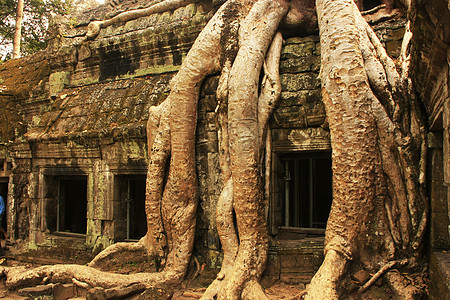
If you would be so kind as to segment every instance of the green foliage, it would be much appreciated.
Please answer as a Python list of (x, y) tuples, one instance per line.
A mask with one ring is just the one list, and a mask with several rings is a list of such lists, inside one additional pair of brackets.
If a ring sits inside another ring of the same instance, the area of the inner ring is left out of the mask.
[[(61, 15), (65, 15), (69, 13), (73, 6), (73, 0), (24, 0), (24, 7), (22, 29), (21, 52), (22, 55), (30, 54), (45, 48), (46, 44), (45, 37), (49, 21), (50, 13)], [(18, 0), (0, 0), (0, 59), (7, 59), (11, 57), (12, 53), (12, 44), (15, 27), (15, 21), (17, 4)]]

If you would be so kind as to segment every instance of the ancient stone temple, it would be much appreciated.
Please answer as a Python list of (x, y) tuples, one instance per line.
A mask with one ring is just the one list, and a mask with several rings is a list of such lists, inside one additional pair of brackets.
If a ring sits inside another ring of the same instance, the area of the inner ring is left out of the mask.
[[(104, 27), (93, 40), (86, 37), (89, 21), (108, 19), (124, 11), (146, 7), (151, 1), (118, 0), (105, 3), (65, 18), (59, 17), (51, 23), (47, 49), (34, 55), (0, 64), (0, 193), (7, 201), (7, 217), (4, 224), (13, 242), (30, 248), (57, 247), (63, 244), (96, 252), (115, 242), (137, 240), (145, 234), (145, 183), (148, 163), (146, 129), (149, 107), (160, 104), (170, 92), (169, 82), (176, 73), (197, 36), (217, 9), (219, 1), (200, 1), (174, 10)], [(321, 99), (320, 68), (320, 43), (317, 31), (285, 29), (280, 69), (282, 86), (281, 100), (271, 119), (265, 164), (267, 215), (271, 239), (268, 275), (286, 282), (308, 282), (323, 260), (323, 237), (332, 200), (331, 145), (324, 106)], [(449, 8), (442, 1), (434, 0), (422, 5), (413, 25), (414, 38), (412, 47), (418, 48), (414, 61), (413, 80), (428, 116), (428, 181), (431, 210), (429, 242), (432, 284), (436, 295), (445, 288), (443, 262), (446, 258), (438, 249), (450, 249), (449, 203), (450, 199), (450, 147), (449, 52), (448, 45), (450, 41)], [(215, 226), (214, 212), (223, 182), (220, 175), (216, 91), (219, 77), (209, 76), (203, 83), (199, 104), (196, 151), (200, 194), (200, 201), (194, 255), (213, 269), (221, 265), (220, 245)], [(407, 17), (401, 6), (388, 14), (377, 9), (380, 1), (359, 1), (360, 8), (391, 56), (395, 58), (399, 55)]]

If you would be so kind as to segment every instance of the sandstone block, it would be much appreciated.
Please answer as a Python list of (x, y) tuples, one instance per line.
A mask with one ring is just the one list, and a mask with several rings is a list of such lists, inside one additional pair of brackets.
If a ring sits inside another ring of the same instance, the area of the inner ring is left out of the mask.
[(313, 53), (315, 49), (315, 43), (313, 42), (305, 42), (307, 43), (293, 44), (288, 44), (283, 48), (282, 53), (281, 55), (282, 59), (291, 58), (304, 57), (308, 56), (312, 56)]
[(194, 4), (189, 4), (189, 5), (182, 7), (179, 8), (174, 11), (172, 19), (175, 20), (189, 19), (193, 17), (193, 16), (196, 12), (196, 5)]
[(295, 92), (301, 90), (312, 90), (317, 88), (321, 85), (317, 74), (313, 73), (299, 73), (297, 74), (284, 74), (280, 75), (281, 85), (283, 91), (288, 91)]
[(55, 300), (65, 300), (74, 296), (74, 288), (73, 284), (56, 284), (53, 288), (53, 295)]
[(91, 50), (89, 46), (82, 44), (78, 50), (78, 60), (81, 61), (88, 59), (90, 56), (91, 58)]
[(45, 296), (49, 296), (53, 294), (53, 290), (54, 284), (48, 284), (46, 285), (40, 285), (33, 287), (21, 288), (23, 289), (18, 290), (18, 294), (22, 296), (27, 297), (35, 298)]
[(57, 93), (64, 89), (66, 85), (70, 84), (69, 83), (69, 79), (70, 73), (68, 72), (62, 71), (60, 72), (56, 72), (51, 74), (49, 78), (49, 82), (50, 96), (52, 97), (56, 97)]
[(281, 61), (280, 64), (280, 72), (283, 73), (295, 73), (306, 72), (314, 70), (317, 70), (317, 66), (321, 67), (320, 66), (320, 57), (315, 55), (310, 55), (306, 56), (300, 57), (296, 59), (286, 59)]
[(370, 278), (370, 274), (366, 270), (362, 269), (356, 273), (353, 276), (352, 274), (352, 278), (358, 282), (358, 283), (363, 284)]
[(434, 248), (440, 248), (445, 249), (450, 247), (448, 226), (449, 222), (449, 217), (447, 212), (433, 212), (431, 220), (431, 243)]

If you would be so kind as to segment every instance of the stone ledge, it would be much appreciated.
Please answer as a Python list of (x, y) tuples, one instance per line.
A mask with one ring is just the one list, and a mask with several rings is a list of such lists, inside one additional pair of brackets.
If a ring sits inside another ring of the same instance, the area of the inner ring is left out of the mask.
[(450, 292), (450, 252), (442, 251), (436, 252), (431, 252), (430, 259), (429, 275), (430, 277), (430, 294), (429, 299), (433, 300), (444, 299), (448, 299)]
[(289, 284), (308, 284), (320, 266), (323, 260), (324, 239), (323, 235), (318, 237), (310, 237), (294, 240), (272, 240), (269, 247), (269, 254), (268, 263), (265, 274), (266, 280), (279, 280), (284, 283)]

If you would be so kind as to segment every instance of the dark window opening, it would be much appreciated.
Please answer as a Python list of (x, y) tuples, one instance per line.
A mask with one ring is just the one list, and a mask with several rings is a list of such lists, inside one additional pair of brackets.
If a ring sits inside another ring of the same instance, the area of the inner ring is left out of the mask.
[(363, 3), (363, 10), (366, 11), (374, 8), (382, 4), (381, 1), (377, 0), (364, 0)]
[(73, 233), (86, 234), (87, 220), (87, 178), (84, 176), (75, 176), (65, 177), (59, 177), (58, 191), (57, 216), (57, 231)]
[[(302, 228), (325, 229), (332, 202), (332, 181), (331, 158), (330, 153), (309, 153), (307, 154), (292, 154), (284, 155), (279, 157), (278, 176), (283, 177), (275, 181), (279, 186), (277, 186), (280, 218), (278, 218), (278, 224), (279, 228)], [(310, 233), (314, 231), (309, 230)]]
[(126, 207), (126, 239), (139, 239), (146, 234), (147, 228), (145, 209), (146, 175), (135, 175), (133, 176), (124, 176), (121, 181), (120, 188), (120, 197), (125, 201)]

